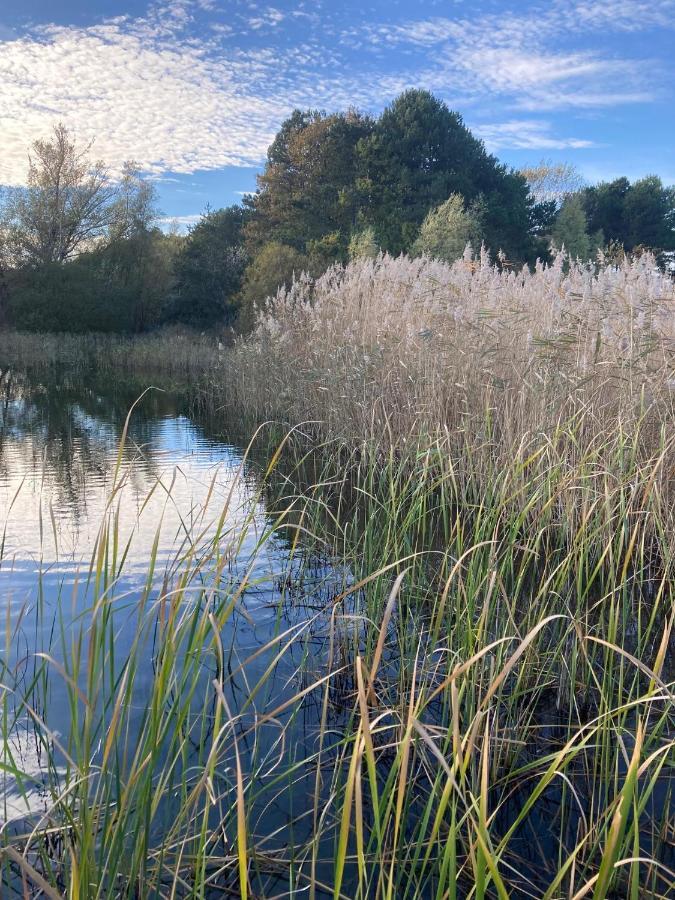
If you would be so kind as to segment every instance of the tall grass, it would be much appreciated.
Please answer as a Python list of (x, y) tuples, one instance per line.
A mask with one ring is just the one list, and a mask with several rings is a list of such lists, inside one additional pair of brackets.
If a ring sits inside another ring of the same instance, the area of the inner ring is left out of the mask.
[[(307, 460), (288, 442), (262, 475), (271, 514), (264, 529), (252, 516), (230, 526), (227, 508), (207, 511), (180, 548), (169, 572), (159, 572), (150, 546), (146, 588), (123, 591), (124, 558), (113, 499), (86, 577), (86, 603), (72, 613), (69, 596), (58, 602), (46, 644), (25, 655), (12, 651), (20, 631), (8, 628), (3, 680), (4, 777), (28, 795), (37, 774), (22, 770), (16, 727), (29, 731), (42, 759), (38, 781), (46, 796), (42, 812), (4, 826), (3, 883), (18, 896), (123, 897), (291, 896), (338, 897), (669, 897), (675, 889), (671, 774), (675, 756), (672, 657), (672, 514), (661, 493), (663, 449), (645, 464), (634, 452), (640, 437), (623, 433), (580, 463), (576, 515), (558, 504), (571, 483), (553, 442), (523, 450), (487, 487), (482, 469), (460, 469), (442, 441), (405, 459), (393, 454), (377, 464), (357, 453), (337, 477), (331, 468), (298, 492), (293, 470), (307, 471)], [(261, 582), (259, 560), (269, 542), (282, 538), (287, 550), (278, 563), (277, 630), (244, 654), (232, 641), (232, 620), (257, 615), (247, 608)], [(326, 598), (312, 588), (316, 558), (349, 564)], [(233, 566), (250, 532), (257, 541), (253, 557)], [(127, 618), (134, 623), (131, 646), (121, 649), (117, 638)]]
[(486, 254), (475, 260), (468, 255), (451, 266), (434, 260), (382, 257), (333, 268), (315, 282), (304, 278), (266, 302), (253, 335), (225, 358), (224, 398), (266, 418), (321, 422), (325, 433), (352, 441), (369, 439), (380, 447), (447, 432), (460, 440), (472, 429), (478, 445), (488, 445), (491, 455), (527, 434), (551, 430), (557, 418), (571, 418), (577, 411), (589, 409), (586, 425), (598, 435), (620, 415), (627, 422), (653, 410), (664, 420), (672, 407), (675, 282), (658, 271), (651, 256), (625, 260), (621, 266), (568, 264), (560, 254), (552, 266), (538, 265), (535, 271), (510, 272), (493, 265)]
[[(8, 619), (2, 674), (4, 776), (28, 796), (32, 781), (17, 751), (17, 725), (30, 731), (42, 757), (43, 812), (3, 828), (3, 885), (18, 896), (129, 897), (498, 898), (669, 897), (675, 892), (673, 596), (674, 535), (671, 283), (653, 271), (648, 258), (597, 271), (558, 263), (531, 273), (503, 274), (484, 259), (447, 267), (433, 262), (381, 259), (330, 272), (316, 283), (300, 282), (271, 302), (252, 337), (231, 351), (214, 375), (213, 397), (289, 421), (311, 420), (284, 441), (258, 475), (269, 513), (263, 528), (252, 514), (234, 526), (226, 508), (206, 511), (178, 549), (172, 568), (160, 573), (150, 546), (146, 586), (127, 596), (116, 514), (122, 485), (116, 483), (86, 579), (86, 602), (71, 615), (68, 597), (61, 597), (44, 647), (17, 652), (20, 630)], [(275, 632), (243, 654), (229, 626), (252, 615), (262, 553), (275, 541), (286, 549), (278, 558)], [(125, 616), (135, 622), (133, 642), (122, 651), (116, 641)], [(68, 719), (53, 721), (56, 696), (67, 698)], [(255, 534), (256, 552), (241, 560), (246, 534)], [(329, 570), (328, 596), (315, 586)], [(217, 384), (227, 374), (226, 397)]]
[(0, 330), (0, 372), (7, 368), (46, 372), (61, 367), (73, 372), (87, 373), (95, 369), (100, 373), (144, 373), (148, 375), (191, 376), (196, 377), (218, 366), (223, 356), (223, 346), (214, 335), (202, 335), (176, 328), (168, 328), (157, 332), (134, 336), (99, 334), (45, 334)]

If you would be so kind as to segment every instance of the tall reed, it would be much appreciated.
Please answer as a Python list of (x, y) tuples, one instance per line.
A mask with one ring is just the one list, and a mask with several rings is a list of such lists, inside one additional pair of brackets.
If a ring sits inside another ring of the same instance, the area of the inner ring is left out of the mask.
[(73, 372), (87, 373), (94, 369), (101, 373), (118, 373), (196, 377), (216, 367), (222, 361), (224, 346), (214, 335), (199, 335), (191, 331), (174, 328), (167, 328), (157, 332), (133, 336), (101, 334), (45, 334), (0, 330), (0, 373), (7, 369), (28, 370), (48, 373), (58, 367)]
[[(303, 896), (343, 898), (667, 898), (675, 892), (673, 597), (675, 437), (672, 398), (672, 283), (655, 271), (650, 257), (592, 269), (558, 262), (530, 273), (503, 273), (485, 257), (454, 264), (383, 258), (333, 270), (314, 283), (303, 279), (271, 301), (252, 334), (211, 370), (213, 402), (298, 424), (258, 471), (258, 498), (267, 502), (267, 518), (215, 508), (215, 495), (178, 547), (171, 568), (160, 572), (151, 546), (145, 587), (129, 592), (116, 515), (122, 486), (117, 480), (76, 608), (62, 595), (39, 648), (19, 653), (21, 623), (46, 614), (40, 604), (8, 623), (2, 670), (2, 760), (6, 780), (28, 799), (36, 778), (16, 748), (23, 728), (39, 751), (44, 810), (3, 827), (3, 885), (18, 896), (121, 897)], [(273, 572), (275, 631), (243, 652), (231, 635), (234, 622), (254, 624), (266, 549), (284, 547)], [(118, 643), (125, 618), (135, 622), (130, 645)], [(53, 720), (66, 703), (66, 721)]]
[[(293, 896), (300, 892), (316, 897), (668, 897), (675, 887), (672, 856), (673, 672), (672, 513), (661, 488), (665, 443), (648, 461), (637, 452), (642, 436), (620, 432), (572, 467), (555, 440), (535, 439), (486, 483), (483, 462), (454, 458), (449, 440), (379, 460), (356, 453), (335, 472), (327, 445), (309, 449), (291, 436), (259, 475), (270, 518), (231, 516), (229, 508), (206, 508), (166, 571), (156, 567), (156, 543), (149, 550), (147, 582), (140, 591), (123, 590), (124, 552), (118, 537), (116, 504), (123, 485), (116, 483), (86, 579), (86, 604), (60, 598), (46, 644), (23, 658), (12, 651), (19, 632), (8, 629), (3, 681), (4, 776), (27, 795), (37, 774), (22, 770), (16, 729), (29, 731), (42, 759), (38, 783), (46, 794), (43, 812), (4, 827), (5, 889), (36, 896), (123, 897)], [(232, 619), (253, 617), (265, 550), (273, 540), (284, 542), (275, 572), (277, 624), (273, 635), (244, 654), (232, 640)], [(586, 424), (577, 418), (563, 427), (563, 446), (577, 441)], [(118, 643), (126, 618), (135, 623), (130, 646)], [(65, 703), (66, 721), (54, 720)], [(310, 461), (317, 477), (306, 482)]]
[(266, 302), (254, 333), (225, 358), (221, 382), (224, 401), (257, 412), (261, 417), (295, 422), (317, 421), (328, 435), (385, 446), (447, 433), (461, 441), (468, 431), (493, 454), (525, 435), (547, 432), (584, 409), (593, 410), (584, 422), (598, 435), (620, 417), (627, 425), (649, 411), (666, 421), (672, 408), (675, 282), (658, 270), (651, 256), (625, 261), (621, 266), (568, 264), (560, 254), (552, 265), (514, 272), (499, 269), (484, 252), (477, 260), (468, 255), (451, 266), (435, 260), (382, 257), (333, 268), (315, 282), (304, 277)]

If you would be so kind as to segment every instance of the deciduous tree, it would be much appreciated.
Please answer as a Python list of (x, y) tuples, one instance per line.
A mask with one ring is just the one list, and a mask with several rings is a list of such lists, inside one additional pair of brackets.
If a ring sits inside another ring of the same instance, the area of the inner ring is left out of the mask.
[(360, 202), (357, 183), (357, 145), (372, 129), (372, 121), (354, 111), (329, 115), (314, 111), (297, 111), (284, 123), (269, 150), (265, 170), (258, 178), (258, 191), (246, 200), (253, 213), (247, 232), (250, 247), (255, 252), (270, 241), (278, 242), (304, 253), (331, 234), (332, 259), (345, 258), (350, 235), (357, 221)]
[(580, 191), (584, 185), (584, 179), (575, 166), (566, 162), (555, 162), (549, 159), (542, 159), (538, 164), (521, 168), (519, 172), (526, 181), (533, 196), (537, 202), (553, 201), (559, 208), (567, 197)]
[(4, 232), (10, 254), (15, 264), (45, 265), (64, 262), (105, 235), (113, 219), (116, 196), (116, 190), (103, 163), (90, 161), (88, 153), (90, 148), (79, 149), (62, 123), (54, 127), (51, 139), (35, 141), (29, 155), (27, 186), (10, 191), (3, 210)]

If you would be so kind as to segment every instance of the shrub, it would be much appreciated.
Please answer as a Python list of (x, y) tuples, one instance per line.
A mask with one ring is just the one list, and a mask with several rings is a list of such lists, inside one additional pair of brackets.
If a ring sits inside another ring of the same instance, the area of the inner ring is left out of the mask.
[(293, 247), (274, 241), (264, 245), (246, 270), (242, 295), (242, 306), (239, 323), (242, 330), (247, 330), (252, 326), (255, 316), (255, 307), (263, 304), (266, 298), (275, 295), (279, 287), (289, 287), (295, 277), (308, 268), (308, 259)]

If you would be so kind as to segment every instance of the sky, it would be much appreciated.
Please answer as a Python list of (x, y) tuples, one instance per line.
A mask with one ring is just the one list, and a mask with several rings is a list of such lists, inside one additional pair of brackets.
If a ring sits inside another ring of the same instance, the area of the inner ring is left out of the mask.
[(187, 227), (205, 210), (239, 202), (244, 193), (253, 190), (269, 144), (282, 120), (295, 108), (319, 108), (330, 112), (352, 106), (375, 115), (406, 87), (426, 87), (446, 102), (503, 162), (518, 167), (546, 159), (572, 162), (590, 183), (623, 175), (632, 179), (654, 173), (675, 184), (675, 0), (313, 0), (274, 0), (274, 4), (241, 0), (4, 0), (0, 4), (0, 184), (20, 185), (26, 177), (28, 146), (62, 120), (81, 142), (93, 141), (91, 153), (118, 172), (126, 159), (135, 159), (157, 184), (163, 216)]

